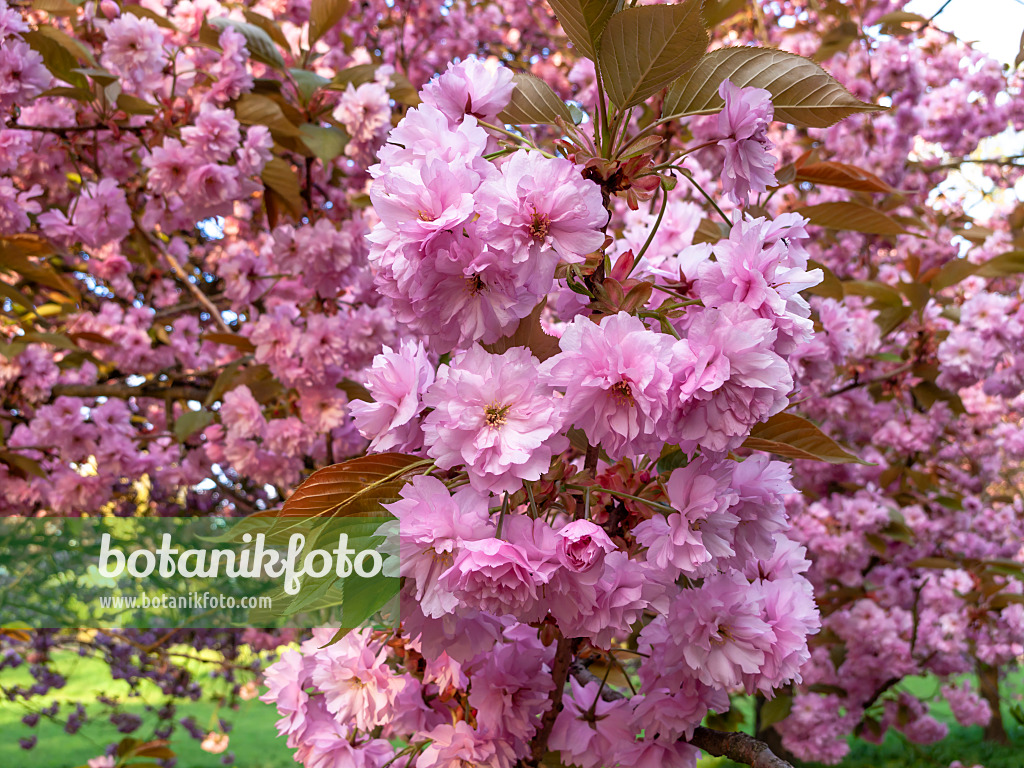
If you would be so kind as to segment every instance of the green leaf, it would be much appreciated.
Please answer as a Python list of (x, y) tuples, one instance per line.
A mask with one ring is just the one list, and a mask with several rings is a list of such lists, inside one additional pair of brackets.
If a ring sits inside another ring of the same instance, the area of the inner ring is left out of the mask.
[(820, 269), (823, 274), (823, 279), (821, 283), (806, 289), (808, 293), (838, 300), (842, 300), (844, 293), (842, 284), (830, 268), (825, 265), (813, 260), (808, 260), (808, 269)]
[(243, 9), (243, 13), (247, 22), (263, 30), (271, 39), (275, 43), (282, 49), (286, 51), (290, 51), (291, 47), (289, 42), (276, 21), (263, 15), (247, 9)]
[(798, 213), (808, 218), (811, 224), (831, 229), (854, 231), (869, 234), (892, 236), (911, 234), (899, 223), (877, 209), (851, 202), (832, 202), (820, 204), (796, 210)]
[(185, 412), (174, 421), (174, 434), (179, 442), (183, 442), (190, 436), (204, 428), (214, 421), (215, 415), (209, 411), (203, 410), (194, 411), (190, 410)]
[(144, 114), (149, 115), (155, 114), (157, 110), (155, 105), (151, 104), (140, 98), (124, 93), (118, 95), (116, 102), (119, 109), (130, 115)]
[(1010, 251), (980, 264), (973, 263), (964, 258), (954, 258), (942, 266), (931, 280), (930, 285), (936, 290), (941, 290), (956, 284), (969, 276), (976, 275), (993, 278), (1012, 276), (1024, 271), (1024, 251)]
[(39, 29), (28, 31), (22, 35), (25, 42), (42, 57), (44, 65), (53, 76), (78, 88), (88, 88), (88, 82), (79, 69), (80, 62), (70, 50), (41, 30), (48, 28), (44, 26)]
[(346, 90), (349, 84), (356, 88), (363, 84), (373, 82), (378, 65), (372, 64), (361, 64), (344, 69), (336, 73), (328, 88), (332, 90)]
[(950, 287), (976, 273), (980, 266), (971, 262), (965, 258), (953, 258), (942, 266), (932, 278), (930, 282), (931, 287), (937, 291)]
[(976, 274), (985, 277), (1005, 277), (1015, 275), (1024, 271), (1024, 251), (1012, 251), (1000, 255), (980, 265)]
[(679, 5), (642, 6), (626, 9), (610, 18), (601, 37), (598, 61), (606, 90), (613, 103), (621, 109), (636, 106), (694, 67), (707, 49), (709, 38), (700, 17), (702, 0), (687, 0)]
[(308, 70), (293, 68), (289, 70), (294, 79), (303, 100), (308, 101), (316, 91), (330, 84), (328, 79)]
[(950, 559), (938, 557), (925, 557), (911, 562), (908, 567), (915, 568), (923, 568), (944, 570), (949, 569), (960, 569), (962, 564)]
[(301, 130), (286, 117), (280, 105), (269, 97), (251, 93), (242, 96), (234, 105), (235, 114), (238, 121), (245, 125), (251, 125), (258, 124), (267, 126), (274, 133), (288, 137), (301, 137)]
[(886, 108), (859, 101), (817, 64), (798, 55), (773, 49), (749, 47), (729, 47), (707, 53), (694, 70), (673, 83), (665, 100), (662, 115), (669, 117), (717, 113), (725, 104), (718, 94), (719, 85), (728, 78), (736, 86), (764, 88), (771, 93), (776, 120), (803, 127), (828, 127), (842, 119), (856, 113), (880, 111)]
[(279, 157), (274, 156), (264, 167), (261, 177), (264, 185), (279, 195), (290, 209), (294, 216), (298, 217), (303, 209), (303, 202), (299, 180), (290, 163)]
[(328, 31), (339, 22), (349, 8), (351, 0), (312, 0), (310, 11), (309, 32), (309, 45), (311, 49), (318, 40)]
[(0, 450), (0, 462), (8, 466), (15, 475), (26, 479), (30, 475), (45, 479), (47, 475), (41, 466), (38, 461), (29, 458), (13, 451)]
[(854, 190), (881, 193), (890, 193), (894, 191), (891, 186), (875, 175), (854, 165), (832, 161), (826, 161), (801, 166), (796, 172), (795, 181), (806, 181), (821, 186), (830, 186)]
[(308, 123), (300, 126), (303, 141), (306, 145), (321, 161), (325, 166), (344, 152), (345, 147), (349, 140), (349, 136), (343, 131), (335, 127), (325, 127)]
[(568, 123), (572, 124), (572, 116), (567, 105), (558, 96), (548, 84), (539, 78), (527, 73), (519, 73), (514, 76), (515, 87), (509, 104), (498, 116), (501, 121), (510, 124), (554, 124), (556, 117), (560, 117)]
[(788, 694), (783, 694), (777, 696), (773, 699), (764, 703), (760, 708), (758, 721), (761, 733), (770, 727), (786, 718), (791, 712), (793, 701), (792, 695)]
[(569, 39), (581, 54), (592, 60), (596, 60), (601, 35), (614, 12), (617, 4), (617, 0), (548, 0), (558, 20)]
[(208, 24), (217, 31), (218, 35), (225, 27), (231, 27), (245, 37), (248, 50), (252, 59), (282, 71), (286, 68), (283, 57), (268, 33), (260, 27), (253, 24), (238, 21), (224, 17), (219, 17), (210, 20)]
[(32, 9), (38, 11), (43, 11), (53, 16), (76, 16), (79, 6), (67, 0), (34, 0), (31, 4)]
[(159, 26), (176, 32), (180, 31), (175, 24), (165, 17), (154, 11), (146, 7), (135, 4), (126, 4), (121, 6), (122, 12), (132, 14), (139, 18), (146, 18), (150, 19)]
[(388, 516), (381, 504), (394, 502), (405, 483), (404, 476), (410, 473), (425, 471), (432, 463), (429, 459), (397, 453), (380, 453), (354, 459), (318, 470), (300, 485), (279, 511), (272, 511), (256, 514), (263, 517), (275, 516)]
[(846, 451), (811, 422), (795, 414), (783, 412), (771, 417), (767, 422), (755, 425), (749, 437), (743, 444), (745, 448), (767, 452), (794, 459), (815, 460), (835, 464), (852, 463), (869, 464)]
[(542, 362), (560, 352), (558, 339), (544, 332), (540, 324), (540, 316), (546, 304), (542, 300), (532, 311), (530, 315), (521, 320), (513, 333), (489, 344), (481, 345), (489, 352), (493, 354), (501, 354), (514, 347), (525, 347)]

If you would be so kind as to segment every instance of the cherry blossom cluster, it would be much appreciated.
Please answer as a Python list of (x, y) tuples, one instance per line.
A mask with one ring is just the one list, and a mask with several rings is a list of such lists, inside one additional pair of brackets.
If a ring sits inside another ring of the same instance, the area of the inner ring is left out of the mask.
[[(593, 768), (649, 761), (693, 766), (699, 751), (686, 742), (709, 711), (728, 711), (730, 689), (767, 694), (798, 677), (819, 622), (802, 549), (787, 538), (786, 496), (794, 492), (788, 465), (759, 454), (740, 460), (731, 455), (757, 425), (786, 408), (794, 381), (786, 356), (813, 336), (809, 305), (799, 292), (821, 281), (821, 271), (808, 269), (805, 220), (794, 214), (771, 220), (736, 214), (728, 237), (713, 245), (693, 244), (694, 227), (680, 221), (679, 249), (659, 249), (644, 261), (623, 250), (612, 273), (666, 289), (635, 312), (597, 313), (590, 303), (560, 301), (575, 269), (610, 241), (622, 215), (578, 164), (535, 148), (507, 147), (495, 122), (513, 92), (512, 74), (471, 59), (450, 67), (422, 91), (423, 103), (400, 120), (380, 152), (370, 196), (380, 220), (369, 235), (376, 286), (400, 323), (417, 335), (375, 357), (365, 381), (372, 400), (351, 405), (357, 427), (374, 450), (426, 456), (435, 471), (412, 477), (386, 509), (395, 519), (386, 526), (394, 572), (404, 579), (397, 627), (390, 631), (361, 630), (330, 644), (332, 632), (322, 631), (267, 670), (268, 694), (283, 716), (278, 727), (305, 766), (346, 759), (377, 766), (396, 761), (424, 768), (464, 761), (506, 768), (545, 744), (567, 763)], [(763, 135), (772, 113), (766, 91), (729, 87), (720, 128), (738, 200), (765, 189), (774, 164)], [(587, 658), (631, 670), (639, 682), (633, 696), (604, 700), (605, 685), (582, 666)], [(674, 451), (676, 467), (659, 469), (659, 458)], [(516, 344), (519, 329), (532, 329), (533, 337)], [(538, 313), (557, 340), (534, 325)]]

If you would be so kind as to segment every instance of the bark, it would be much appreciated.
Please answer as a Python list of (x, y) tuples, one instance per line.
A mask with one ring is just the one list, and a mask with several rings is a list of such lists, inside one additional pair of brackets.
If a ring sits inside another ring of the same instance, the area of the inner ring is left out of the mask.
[(976, 665), (979, 682), (979, 694), (989, 703), (992, 713), (992, 718), (985, 728), (984, 737), (989, 742), (1005, 745), (1009, 744), (1009, 739), (1003, 723), (1000, 705), (999, 682), (999, 669), (977, 660)]
[[(752, 768), (794, 768), (790, 763), (774, 754), (767, 744), (747, 734), (740, 732), (725, 732), (699, 726), (695, 730), (693, 737), (685, 741), (690, 744), (714, 756), (724, 756), (736, 762), (748, 765)], [(569, 667), (569, 671), (580, 683), (601, 682), (599, 678), (588, 670), (582, 662), (574, 660)], [(623, 694), (605, 684), (601, 690), (601, 697), (608, 702), (626, 698)]]

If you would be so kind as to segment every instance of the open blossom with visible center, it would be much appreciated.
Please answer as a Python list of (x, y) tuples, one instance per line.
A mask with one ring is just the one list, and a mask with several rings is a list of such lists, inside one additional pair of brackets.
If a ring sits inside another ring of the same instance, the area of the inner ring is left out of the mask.
[[(481, 228), (489, 243), (508, 252), (516, 264), (530, 259), (534, 269), (552, 274), (558, 258), (570, 263), (580, 262), (604, 243), (605, 236), (602, 229), (608, 218), (598, 184), (582, 177), (576, 167), (566, 159), (546, 157), (541, 152), (519, 149), (501, 166), (500, 174), (484, 182), (477, 193), (478, 208), (481, 213)], [(536, 265), (543, 254), (545, 260)]]
[(600, 445), (614, 461), (627, 457), (635, 458), (648, 452), (661, 450), (666, 434), (669, 390), (677, 363), (671, 336), (651, 331), (638, 319), (624, 312), (603, 319), (600, 325), (587, 318), (577, 317), (566, 328), (560, 340), (561, 353), (544, 362), (542, 368), (553, 384), (566, 390), (562, 406), (566, 414), (566, 420), (584, 431), (591, 445)]
[(752, 87), (742, 88), (735, 85), (727, 79), (720, 84), (718, 93), (726, 102), (718, 117), (718, 134), (723, 137), (717, 144), (725, 150), (725, 160), (722, 178), (723, 191), (738, 205), (746, 203), (751, 192), (757, 194), (778, 183), (774, 174), (775, 158), (767, 153), (775, 147), (767, 137), (767, 128), (773, 118), (773, 107), (770, 93), (766, 90)]
[(341, 722), (351, 721), (358, 729), (368, 730), (385, 723), (393, 716), (392, 703), (404, 684), (403, 678), (396, 676), (387, 664), (386, 647), (380, 646), (370, 639), (370, 629), (366, 629), (356, 632), (351, 632), (316, 656), (311, 676), (312, 682), (323, 692), (326, 709)]
[(437, 379), (424, 396), (424, 403), (435, 409), (425, 418), (423, 426), (428, 455), (436, 459), (439, 467), (449, 469), (464, 464), (474, 489), (498, 492), (519, 490), (523, 480), (536, 480), (549, 468), (552, 455), (565, 449), (569, 443), (560, 433), (562, 425), (560, 404), (540, 374), (538, 361), (524, 347), (513, 348), (500, 355), (490, 354), (477, 345), (453, 358), (450, 365), (439, 368)]
[(356, 425), (362, 435), (371, 440), (370, 449), (379, 452), (395, 450), (409, 452), (422, 446), (422, 432), (417, 417), (422, 409), (421, 398), (434, 380), (434, 369), (421, 342), (403, 339), (397, 352), (385, 346), (382, 353), (374, 357), (372, 367), (367, 375), (367, 387), (373, 397), (373, 402), (355, 401), (349, 405)]
[(655, 653), (645, 664), (661, 665), (661, 674), (671, 674), (675, 669), (708, 685), (727, 688), (741, 685), (745, 676), (759, 673), (776, 639), (769, 624), (762, 618), (763, 606), (758, 585), (749, 583), (740, 573), (711, 574), (697, 590), (684, 590), (674, 598), (668, 616), (658, 618), (641, 631), (639, 647), (642, 652)]

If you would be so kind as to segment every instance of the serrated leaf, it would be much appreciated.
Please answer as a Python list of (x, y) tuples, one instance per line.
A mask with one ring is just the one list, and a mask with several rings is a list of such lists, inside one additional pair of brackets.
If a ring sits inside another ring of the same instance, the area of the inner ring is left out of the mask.
[(289, 42), (283, 33), (277, 22), (273, 19), (247, 9), (243, 9), (243, 14), (247, 22), (261, 29), (282, 49), (286, 51), (290, 51), (291, 47)]
[(53, 16), (76, 16), (79, 7), (68, 0), (34, 0), (31, 4), (31, 8), (36, 11), (43, 11)]
[(566, 35), (580, 53), (592, 60), (596, 59), (601, 35), (616, 8), (617, 0), (548, 0)]
[(598, 60), (606, 91), (613, 103), (621, 109), (638, 105), (694, 67), (707, 49), (709, 38), (700, 16), (703, 0), (687, 0), (677, 5), (640, 6), (624, 10), (610, 18), (601, 37)]
[(209, 25), (215, 29), (219, 34), (224, 28), (229, 27), (242, 34), (246, 41), (246, 46), (252, 59), (268, 65), (279, 70), (284, 70), (285, 64), (282, 55), (268, 33), (258, 26), (246, 22), (242, 22), (224, 17), (220, 17), (209, 20)]
[(293, 78), (298, 89), (299, 93), (303, 100), (308, 101), (316, 91), (330, 84), (330, 80), (308, 70), (293, 68), (289, 70)]
[(808, 270), (821, 269), (823, 276), (822, 282), (815, 286), (809, 287), (805, 292), (837, 300), (841, 300), (844, 296), (844, 292), (842, 284), (830, 268), (819, 262), (812, 260), (808, 260)]
[(498, 116), (501, 121), (508, 124), (554, 124), (557, 116), (569, 123), (573, 121), (568, 107), (546, 82), (537, 77), (527, 73), (519, 73), (514, 76), (514, 88), (509, 104)]
[(130, 115), (144, 114), (149, 115), (155, 114), (157, 110), (156, 106), (147, 102), (140, 98), (124, 93), (120, 93), (117, 98), (116, 103), (119, 109)]
[(789, 458), (822, 461), (833, 464), (855, 463), (862, 464), (869, 464), (846, 451), (811, 422), (795, 414), (783, 412), (771, 417), (767, 422), (755, 425), (742, 447), (772, 453)]
[(19, 291), (15, 288), (0, 280), (0, 297), (5, 297), (11, 301), (13, 306), (20, 306), (26, 310), (32, 309), (34, 305), (32, 301), (23, 293)]
[(718, 95), (719, 85), (727, 79), (739, 87), (757, 87), (771, 92), (776, 120), (803, 127), (829, 127), (844, 118), (857, 113), (881, 111), (885, 108), (858, 100), (816, 63), (795, 54), (773, 49), (748, 47), (729, 47), (707, 53), (693, 71), (673, 83), (665, 100), (662, 114), (668, 117), (718, 113), (725, 103)]
[(832, 161), (825, 161), (802, 166), (796, 172), (796, 180), (810, 182), (820, 186), (830, 186), (860, 191), (887, 193), (893, 192), (892, 187), (875, 175), (853, 165)]
[(127, 4), (121, 6), (122, 12), (132, 14), (139, 18), (149, 18), (160, 27), (177, 32), (180, 31), (175, 24), (165, 17), (146, 7), (135, 4)]
[(10, 471), (17, 476), (26, 479), (30, 475), (45, 479), (47, 475), (45, 471), (37, 461), (13, 451), (0, 450), (0, 462), (8, 466)]
[(48, 25), (39, 25), (35, 31), (56, 43), (69, 52), (76, 60), (94, 67), (98, 65), (92, 51), (81, 42), (56, 27)]
[(280, 135), (290, 137), (300, 137), (301, 133), (298, 127), (286, 117), (280, 105), (272, 99), (266, 96), (251, 93), (243, 95), (235, 104), (234, 109), (238, 121), (245, 125), (251, 125), (258, 124), (267, 126), (271, 131)]
[(432, 463), (429, 459), (397, 453), (380, 453), (354, 459), (318, 470), (300, 485), (279, 511), (257, 513), (261, 516), (388, 516), (381, 504), (394, 502), (406, 480), (402, 478), (410, 473), (426, 470)]
[(362, 64), (346, 68), (336, 73), (328, 88), (332, 90), (346, 90), (350, 83), (355, 89), (360, 85), (374, 81), (377, 66), (373, 64)]
[(901, 294), (894, 288), (884, 283), (866, 280), (849, 280), (842, 282), (844, 295), (866, 296), (874, 299), (877, 305), (900, 307), (904, 306)]
[(252, 353), (256, 351), (256, 348), (248, 338), (235, 333), (219, 332), (208, 332), (200, 336), (201, 340), (234, 347), (244, 353)]
[(955, 561), (946, 558), (934, 557), (924, 557), (916, 560), (910, 563), (908, 567), (917, 568), (922, 568), (946, 570), (947, 569), (961, 569), (961, 564)]
[(303, 207), (303, 202), (300, 183), (298, 177), (292, 168), (291, 164), (279, 157), (273, 157), (265, 166), (260, 176), (265, 185), (279, 195), (291, 211), (293, 215), (297, 217), (301, 214)]
[(300, 126), (303, 142), (325, 166), (343, 153), (350, 137), (343, 131), (335, 127), (326, 127), (307, 123)]
[(748, 0), (711, 0), (705, 3), (705, 7), (703, 17), (709, 29), (713, 28), (746, 9)]
[(560, 352), (557, 338), (544, 332), (540, 324), (540, 316), (545, 306), (545, 302), (541, 302), (533, 310), (530, 315), (520, 321), (515, 331), (510, 335), (490, 344), (483, 344), (484, 349), (493, 354), (501, 354), (514, 347), (526, 347), (542, 362)]
[(338, 23), (350, 7), (350, 0), (312, 0), (310, 10), (309, 33), (309, 43), (310, 49), (328, 31)]
[(66, 279), (44, 260), (54, 253), (52, 246), (41, 236), (24, 234), (0, 237), (0, 269), (6, 269), (17, 273), (29, 282), (55, 289), (65, 294), (75, 302), (80, 298), (77, 288), (74, 283)]
[(877, 209), (851, 202), (830, 202), (799, 209), (795, 211), (809, 219), (811, 224), (831, 229), (853, 231), (870, 234), (893, 236), (912, 234), (895, 220)]
[(980, 265), (971, 262), (965, 258), (953, 258), (933, 273), (929, 283), (934, 290), (938, 291), (952, 286), (972, 275), (975, 274)]
[(86, 76), (97, 83), (104, 88), (118, 82), (118, 77), (114, 74), (104, 69), (95, 67), (88, 67), (84, 68), (77, 68), (72, 71)]
[(191, 435), (203, 429), (215, 420), (215, 415), (209, 411), (203, 410), (194, 411), (190, 410), (181, 414), (174, 422), (174, 434), (179, 442), (183, 442)]
[(80, 88), (88, 88), (88, 82), (79, 69), (80, 61), (68, 50), (62, 45), (40, 29), (36, 29), (23, 33), (22, 37), (27, 44), (42, 57), (45, 66), (52, 76), (73, 86)]
[(981, 264), (976, 273), (980, 276), (993, 278), (1012, 276), (1024, 272), (1024, 251), (1011, 251), (995, 257)]

